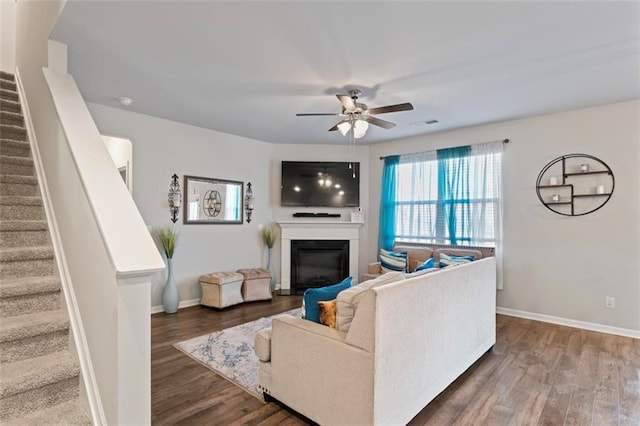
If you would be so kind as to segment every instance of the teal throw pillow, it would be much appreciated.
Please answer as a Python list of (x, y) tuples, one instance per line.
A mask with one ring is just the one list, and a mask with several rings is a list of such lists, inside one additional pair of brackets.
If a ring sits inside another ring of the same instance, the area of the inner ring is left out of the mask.
[(472, 262), (474, 259), (474, 255), (462, 256), (451, 256), (441, 253), (440, 258), (439, 267), (442, 268), (449, 266), (455, 265)]
[(304, 318), (313, 322), (320, 323), (320, 310), (317, 302), (324, 301), (329, 301), (335, 299), (340, 292), (351, 287), (352, 281), (352, 277), (348, 277), (344, 280), (337, 284), (320, 288), (311, 288), (306, 290), (303, 295)]
[(408, 256), (407, 252), (399, 252), (389, 251), (384, 249), (380, 249), (379, 255), (380, 259), (381, 267), (384, 272), (396, 271), (407, 272)]
[(435, 259), (433, 257), (428, 259), (420, 265), (414, 270), (414, 272), (423, 271), (421, 270), (431, 269), (436, 267), (435, 263)]

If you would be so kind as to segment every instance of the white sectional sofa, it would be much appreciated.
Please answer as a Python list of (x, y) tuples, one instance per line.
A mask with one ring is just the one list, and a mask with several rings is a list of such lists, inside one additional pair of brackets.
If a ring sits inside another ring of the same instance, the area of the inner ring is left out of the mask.
[(348, 331), (340, 331), (304, 319), (284, 316), (273, 319), (269, 362), (261, 362), (259, 380), (266, 397), (272, 397), (321, 425), (403, 425), (409, 421), (452, 382), (495, 344), (496, 267), (494, 258), (490, 257), (462, 265), (369, 288), (361, 293)]

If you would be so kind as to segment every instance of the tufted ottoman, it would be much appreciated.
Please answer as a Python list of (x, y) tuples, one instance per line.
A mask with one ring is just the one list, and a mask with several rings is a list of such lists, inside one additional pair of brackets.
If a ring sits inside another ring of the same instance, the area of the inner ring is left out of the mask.
[(202, 290), (201, 305), (219, 308), (219, 309), (241, 303), (244, 301), (241, 293), (241, 289), (244, 277), (242, 274), (234, 272), (217, 272), (201, 276), (199, 280)]
[(268, 270), (260, 268), (255, 268), (251, 269), (240, 269), (236, 271), (244, 276), (244, 282), (242, 288), (242, 294), (244, 301), (271, 300), (272, 298), (272, 294), (270, 288), (270, 284), (271, 276)]

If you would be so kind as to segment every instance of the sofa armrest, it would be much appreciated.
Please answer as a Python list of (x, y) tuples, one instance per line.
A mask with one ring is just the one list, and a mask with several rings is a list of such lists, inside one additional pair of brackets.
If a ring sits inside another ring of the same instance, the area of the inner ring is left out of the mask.
[(284, 316), (273, 319), (272, 325), (272, 337), (270, 371), (270, 383), (266, 386), (271, 396), (297, 411), (321, 424), (373, 424), (373, 354), (345, 342), (346, 333), (304, 319)]

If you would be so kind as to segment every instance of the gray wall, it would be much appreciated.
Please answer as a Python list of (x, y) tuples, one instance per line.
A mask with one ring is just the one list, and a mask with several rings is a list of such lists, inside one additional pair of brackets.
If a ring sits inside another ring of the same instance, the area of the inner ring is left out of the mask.
[[(498, 292), (498, 306), (512, 309), (640, 331), (640, 199), (639, 195), (640, 131), (638, 124), (640, 101), (627, 102), (440, 133), (371, 146), (369, 235), (377, 234), (382, 163), (378, 156), (413, 152), (510, 138), (511, 142), (506, 147), (504, 157), (505, 206), (504, 241), (504, 290)], [(578, 217), (566, 217), (550, 212), (537, 199), (535, 185), (538, 173), (547, 162), (561, 155), (570, 153), (586, 153), (600, 158), (612, 168), (616, 181), (615, 192), (608, 204), (594, 213)], [(616, 309), (605, 308), (605, 296), (616, 297)], [(371, 239), (368, 251), (369, 258), (374, 259), (377, 247), (375, 239)]]

